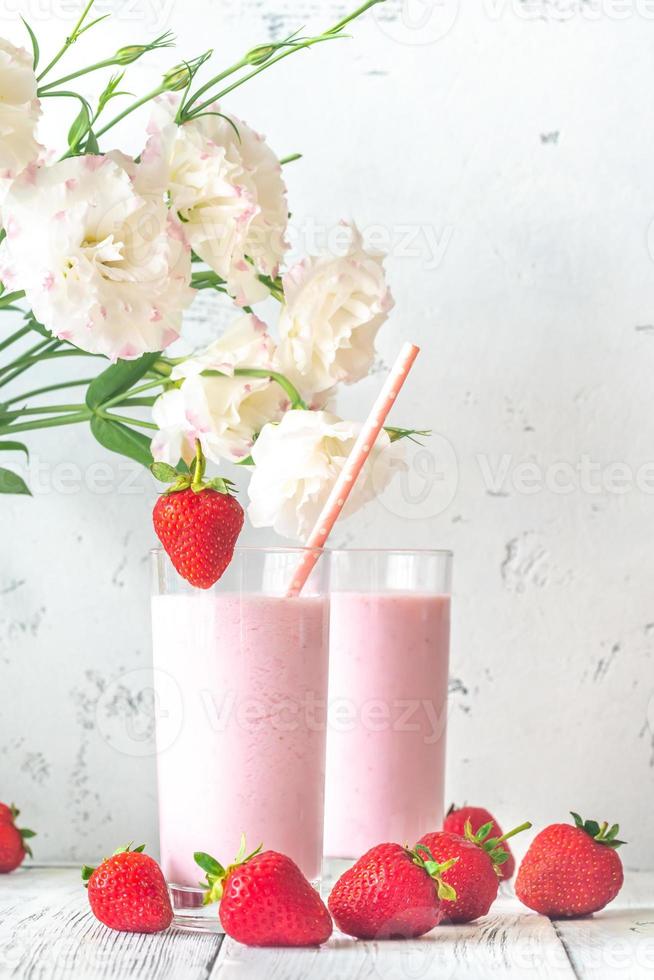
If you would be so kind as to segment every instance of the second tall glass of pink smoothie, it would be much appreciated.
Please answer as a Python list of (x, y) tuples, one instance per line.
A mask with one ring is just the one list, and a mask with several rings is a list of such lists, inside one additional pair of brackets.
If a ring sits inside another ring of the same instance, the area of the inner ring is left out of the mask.
[(238, 549), (224, 577), (209, 591), (194, 589), (179, 577), (163, 552), (154, 552), (152, 616), (156, 711), (160, 844), (162, 868), (171, 888), (176, 913), (194, 926), (218, 922), (214, 908), (208, 920), (201, 918), (200, 868), (194, 863), (194, 851), (209, 852), (225, 865), (236, 856), (243, 832), (251, 850), (259, 844), (291, 856), (310, 880), (318, 882), (322, 870), (329, 612), (327, 556), (321, 556), (301, 597), (286, 598), (286, 592), (304, 549)]
[(441, 828), (443, 815), (450, 625), (451, 553), (440, 551), (373, 551), (355, 550), (331, 552), (331, 615), (329, 712), (325, 828), (325, 854), (327, 858), (352, 860), (377, 843), (392, 842), (414, 844), (424, 833)]

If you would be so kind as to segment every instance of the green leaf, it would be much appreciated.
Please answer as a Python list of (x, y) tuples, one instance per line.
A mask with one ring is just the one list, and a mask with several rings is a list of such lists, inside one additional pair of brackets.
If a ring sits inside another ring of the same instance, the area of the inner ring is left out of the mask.
[(439, 899), (447, 901), (456, 901), (457, 895), (456, 890), (450, 885), (442, 881), (438, 881), (438, 895)]
[[(476, 840), (480, 842), (486, 841), (486, 839), (492, 831), (493, 826), (493, 822), (491, 821), (486, 823), (481, 827), (478, 830), (475, 835)], [(495, 842), (489, 840), (487, 843), (491, 844)]]
[(14, 451), (23, 452), (29, 460), (29, 450), (23, 443), (15, 441), (2, 441), (0, 444), (0, 451)]
[(18, 409), (14, 410), (6, 410), (0, 409), (0, 426), (7, 426), (21, 416), (22, 410)]
[(18, 832), (20, 832), (21, 837), (25, 839), (30, 838), (37, 836), (36, 832), (28, 829), (22, 829)]
[(153, 460), (150, 448), (150, 439), (120, 422), (95, 416), (90, 421), (91, 430), (97, 441), (108, 450), (131, 458), (148, 468), (152, 465)]
[(90, 154), (97, 155), (99, 152), (99, 146), (98, 141), (92, 129), (90, 129), (84, 146), (84, 150), (86, 154)]
[(582, 819), (579, 814), (572, 811), (570, 811), (572, 817), (573, 817), (575, 824), (578, 828), (583, 828), (584, 824)]
[(0, 493), (22, 495), (32, 495), (24, 480), (17, 474), (10, 470), (0, 467)]
[(590, 836), (595, 837), (600, 834), (600, 827), (598, 821), (590, 820), (585, 822), (584, 829)]
[(194, 861), (209, 875), (216, 877), (223, 877), (225, 874), (225, 870), (221, 864), (214, 858), (210, 855), (204, 852), (194, 852)]
[(106, 369), (92, 382), (87, 391), (86, 398), (86, 404), (93, 410), (101, 406), (109, 400), (121, 394), (126, 392), (142, 378), (161, 355), (159, 352), (145, 354), (135, 360), (126, 361), (121, 359)]
[(25, 317), (26, 324), (33, 330), (47, 338), (51, 338), (53, 335), (45, 326), (38, 322), (31, 311), (28, 312)]
[(90, 878), (96, 869), (92, 867), (87, 865), (83, 865), (81, 872), (82, 879), (85, 883), (89, 881)]
[(150, 468), (154, 477), (161, 482), (169, 483), (177, 479), (179, 475), (175, 469), (175, 468), (163, 462), (154, 462)]
[(69, 130), (68, 135), (68, 144), (71, 149), (75, 149), (83, 138), (89, 131), (91, 127), (91, 116), (87, 102), (82, 102), (80, 110)]
[(21, 19), (30, 37), (33, 54), (33, 69), (36, 70), (39, 60), (40, 54), (39, 45), (35, 33), (23, 16), (21, 14)]

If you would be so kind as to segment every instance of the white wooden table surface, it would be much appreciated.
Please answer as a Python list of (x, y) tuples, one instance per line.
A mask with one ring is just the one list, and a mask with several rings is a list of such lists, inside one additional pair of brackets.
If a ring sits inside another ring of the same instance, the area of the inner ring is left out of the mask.
[(91, 915), (78, 869), (33, 867), (0, 877), (0, 979), (31, 980), (216, 980), (350, 980), (503, 980), (509, 978), (553, 980), (573, 978), (649, 980), (654, 976), (654, 873), (628, 873), (622, 893), (609, 908), (590, 919), (552, 922), (525, 909), (508, 891), (501, 895), (489, 916), (467, 926), (441, 926), (417, 941), (372, 943), (356, 942), (338, 935), (319, 950), (258, 950), (245, 948), (224, 937), (170, 929), (165, 933), (152, 936), (113, 933)]

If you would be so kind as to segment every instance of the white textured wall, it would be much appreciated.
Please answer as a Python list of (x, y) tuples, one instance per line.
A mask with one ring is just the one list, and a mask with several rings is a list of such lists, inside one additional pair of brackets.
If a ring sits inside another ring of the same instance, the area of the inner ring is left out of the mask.
[[(435, 430), (427, 451), (415, 449), (410, 480), (340, 529), (335, 543), (444, 546), (457, 553), (447, 796), (489, 804), (506, 823), (563, 819), (569, 809), (623, 823), (627, 864), (654, 866), (652, 843), (646, 840), (640, 811), (654, 789), (654, 438), (654, 231), (654, 148), (650, 126), (654, 67), (654, 4), (636, 0), (438, 3), (390, 1), (352, 30), (356, 38), (294, 57), (234, 95), (227, 107), (265, 131), (280, 155), (303, 150), (306, 158), (288, 168), (296, 243), (321, 244), (339, 217), (352, 217), (391, 248), (389, 267), (398, 306), (380, 338), (380, 370), (405, 338), (420, 342), (424, 352), (394, 421)], [(148, 519), (155, 489), (134, 467), (101, 451), (82, 428), (32, 438), (34, 500), (3, 498), (0, 576), (0, 798), (15, 797), (36, 829), (39, 859), (97, 858), (124, 840), (155, 839), (155, 790), (147, 683), (149, 649), (147, 552), (153, 541)], [(88, 35), (87, 48), (97, 55), (171, 27), (188, 57), (213, 44), (220, 64), (233, 60), (248, 46), (306, 23), (321, 27), (345, 13), (348, 5), (334, 0), (114, 3), (118, 16), (107, 34)], [(70, 26), (66, 4), (34, 0), (23, 7), (35, 23), (63, 35)], [(379, 381), (375, 377), (345, 394), (342, 410), (362, 415)], [(219, 316), (204, 298), (193, 313), (196, 329), (206, 337)], [(18, 37), (14, 3), (2, 2), (0, 33)], [(123, 130), (138, 148), (143, 119)], [(137, 65), (137, 85), (157, 76)]]

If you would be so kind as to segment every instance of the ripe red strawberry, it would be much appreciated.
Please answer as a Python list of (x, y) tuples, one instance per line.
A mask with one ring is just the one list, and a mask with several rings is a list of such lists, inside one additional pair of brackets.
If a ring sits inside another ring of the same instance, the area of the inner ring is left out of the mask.
[(0, 804), (0, 873), (8, 873), (20, 866), (26, 855), (32, 856), (32, 852), (26, 840), (35, 836), (34, 831), (16, 828), (15, 821), (19, 814), (19, 810), (13, 805)]
[(219, 917), (226, 934), (242, 944), (253, 946), (296, 947), (317, 946), (327, 941), (332, 934), (333, 926), (329, 913), (320, 896), (293, 861), (289, 857), (274, 851), (263, 851), (259, 849), (245, 857), (245, 839), (233, 864), (226, 868), (205, 852), (196, 852), (195, 860), (206, 873), (208, 888), (204, 904), (220, 900)]
[(8, 822), (13, 823), (19, 812), (14, 805), (7, 805), (3, 803), (0, 803), (0, 823), (6, 823)]
[(525, 855), (518, 872), (515, 886), (517, 895), (524, 904), (541, 914), (553, 917), (573, 917), (589, 915), (603, 908), (616, 897), (623, 883), (624, 875), (621, 861), (616, 851), (624, 842), (617, 839), (619, 825), (599, 824), (595, 821), (582, 821), (578, 814), (572, 813), (575, 824), (554, 824), (547, 827), (536, 836)]
[(118, 931), (144, 933), (153, 933), (163, 931), (171, 924), (173, 912), (167, 886), (158, 864), (149, 856), (143, 853), (144, 844), (132, 850), (128, 847), (121, 848), (95, 868), (83, 866), (82, 877), (87, 884), (89, 903), (96, 918), (110, 928)]
[(205, 483), (203, 479), (205, 460), (198, 442), (198, 452), (192, 474), (183, 474), (164, 463), (153, 463), (152, 471), (156, 478), (164, 481), (175, 480), (173, 484), (158, 500), (152, 513), (155, 531), (178, 573), (194, 586), (205, 589), (210, 588), (222, 575), (232, 559), (235, 545), (244, 523), (244, 510), (231, 493), (231, 482), (218, 478)]
[(457, 859), (439, 866), (428, 853), (424, 856), (392, 842), (375, 846), (361, 857), (352, 868), (345, 872), (336, 883), (328, 901), (328, 906), (339, 929), (346, 934), (362, 939), (416, 938), (431, 930), (441, 920), (443, 899), (455, 900), (456, 894), (441, 876)]
[[(498, 822), (488, 810), (482, 807), (466, 806), (458, 808), (453, 804), (446, 815), (443, 825), (443, 830), (452, 833), (465, 837), (465, 827), (466, 821), (470, 821), (472, 832), (476, 834), (484, 824), (491, 823), (491, 837), (502, 837), (503, 832)], [(515, 859), (508, 844), (502, 845), (510, 857), (500, 866), (500, 878), (508, 880), (515, 874)]]
[[(465, 923), (487, 914), (497, 895), (502, 865), (507, 859), (502, 839), (490, 836), (492, 832), (492, 821), (487, 822), (474, 834), (469, 820), (464, 827), (464, 836), (445, 831), (430, 833), (423, 836), (415, 847), (418, 852), (426, 851), (436, 862), (446, 862), (458, 857), (457, 863), (443, 873), (443, 880), (455, 890), (456, 899), (442, 901), (442, 917), (454, 923)], [(532, 825), (526, 823), (505, 836), (513, 836)]]

